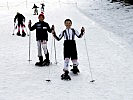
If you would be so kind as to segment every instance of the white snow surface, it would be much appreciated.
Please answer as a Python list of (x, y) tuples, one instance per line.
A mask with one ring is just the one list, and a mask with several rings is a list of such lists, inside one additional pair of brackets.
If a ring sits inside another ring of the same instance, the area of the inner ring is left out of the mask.
[[(128, 6), (124, 6), (128, 4), (119, 3), (119, 2), (114, 3), (110, 3), (111, 0), (82, 0), (82, 2), (78, 2), (81, 0), (74, 0), (77, 2), (77, 6), (79, 10), (85, 14), (87, 16), (99, 24), (100, 24), (100, 26), (109, 31), (112, 32), (110, 35), (111, 38), (118, 41), (117, 38), (123, 38), (121, 39), (125, 41), (119, 41), (120, 44), (129, 45), (132, 47), (133, 47), (133, 43), (132, 45), (133, 39), (133, 5)], [(118, 36), (117, 37), (115, 36), (114, 35), (114, 34)]]
[[(98, 12), (93, 11), (94, 19), (92, 19), (92, 16), (84, 15), (79, 8), (75, 2), (82, 2), (80, 0), (76, 1), (70, 0), (56, 0), (48, 1), (50, 0), (45, 0), (45, 21), (49, 23), (50, 25), (54, 24), (58, 35), (65, 28), (64, 23), (64, 19), (68, 18), (72, 19), (74, 28), (80, 31), (81, 27), (84, 26), (86, 31), (85, 36), (80, 39), (76, 38), (77, 44), (79, 63), (80, 75), (74, 75), (70, 73), (72, 80), (70, 81), (64, 81), (60, 79), (60, 76), (63, 72), (63, 39), (60, 41), (55, 41), (58, 65), (54, 64), (55, 61), (54, 40), (51, 34), (49, 33), (48, 47), (50, 55), (50, 59), (53, 64), (48, 67), (37, 67), (34, 65), (37, 60), (38, 62), (37, 51), (37, 47), (35, 37), (35, 31), (31, 31), (31, 62), (28, 61), (29, 57), (29, 37), (19, 37), (15, 35), (12, 35), (13, 31), (13, 23), (14, 17), (17, 11), (21, 12), (26, 18), (26, 27), (30, 18), (33, 24), (38, 21), (38, 16), (33, 16), (33, 10), (31, 9), (34, 3), (38, 4), (39, 7), (42, 1), (36, 0), (27, 2), (27, 9), (24, 1), (17, 1), (17, 3), (12, 0), (7, 2), (9, 3), (9, 10), (5, 7), (1, 7), (2, 3), (0, 3), (0, 38), (0, 100), (63, 100), (124, 100), (133, 100), (133, 66), (132, 68), (133, 63), (132, 61), (133, 57), (132, 46), (128, 43), (122, 38), (115, 34), (116, 31), (118, 34), (122, 34), (120, 30), (123, 30), (123, 28), (119, 29), (112, 27), (108, 27), (109, 23), (105, 25), (105, 22), (99, 22), (99, 24), (97, 20), (98, 16), (94, 14)], [(89, 82), (92, 80), (88, 60), (87, 53), (88, 51), (89, 57), (90, 65), (93, 77), (95, 81), (94, 83)], [(110, 14), (110, 21), (112, 21), (111, 25), (116, 25), (114, 19), (113, 20), (114, 15)], [(129, 23), (124, 22), (122, 20), (120, 21), (125, 24), (126, 29), (128, 24), (132, 24), (130, 17), (129, 19)], [(129, 9), (129, 17), (132, 15), (132, 9)], [(97, 1), (86, 0), (90, 4)], [(109, 11), (100, 10), (104, 12), (103, 16)], [(51, 82), (46, 82), (47, 78), (51, 80)], [(87, 50), (86, 52), (85, 40), (87, 44)], [(87, 9), (90, 6), (83, 6)], [(97, 5), (94, 5), (94, 7), (101, 7)], [(133, 30), (129, 26), (129, 31)], [(116, 7), (112, 3), (112, 7)], [(115, 32), (110, 30), (110, 29), (115, 30)], [(120, 13), (123, 9), (121, 7)], [(115, 10), (108, 10), (112, 12)], [(98, 18), (105, 18), (101, 16)], [(83, 0), (82, 3), (86, 1)]]

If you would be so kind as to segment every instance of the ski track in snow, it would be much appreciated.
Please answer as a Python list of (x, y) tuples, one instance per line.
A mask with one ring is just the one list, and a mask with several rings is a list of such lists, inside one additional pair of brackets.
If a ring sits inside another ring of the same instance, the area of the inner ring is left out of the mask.
[[(28, 62), (28, 46), (29, 38), (28, 36), (24, 37), (19, 37), (15, 35), (12, 35), (13, 27), (13, 19), (16, 14), (9, 11), (9, 13), (2, 12), (0, 16), (1, 25), (0, 36), (1, 34), (0, 40), (1, 44), (0, 45), (0, 65), (1, 63), (0, 70), (0, 100), (45, 100), (43, 99), (50, 100), (110, 100), (133, 100), (133, 93), (132, 82), (133, 84), (132, 76), (133, 70), (132, 66), (133, 64), (132, 60), (133, 58), (131, 50), (126, 46), (121, 45), (116, 41), (114, 42), (109, 36), (110, 32), (104, 29), (99, 25), (84, 15), (76, 8), (71, 5), (63, 4), (58, 4), (53, 7), (50, 3), (46, 3), (46, 7), (45, 12), (46, 20), (50, 25), (54, 24), (58, 35), (64, 28), (64, 19), (68, 18), (72, 19), (74, 28), (80, 31), (80, 27), (84, 26), (86, 30), (85, 36), (81, 39), (77, 39), (77, 45), (79, 61), (79, 68), (81, 73), (77, 76), (70, 74), (72, 81), (63, 81), (59, 78), (62, 73), (63, 63), (63, 38), (60, 42), (56, 41), (57, 61), (59, 62), (56, 66), (55, 64), (48, 67), (38, 67), (34, 66), (34, 62), (38, 61), (37, 54), (37, 48), (35, 38), (35, 31), (31, 31), (31, 63)], [(29, 9), (29, 10), (24, 9), (23, 13), (26, 18), (26, 25), (31, 18), (33, 25), (37, 20), (37, 16), (33, 16), (32, 13), (33, 11)], [(50, 53), (50, 60), (54, 63), (54, 55), (53, 38), (51, 34), (49, 34), (48, 48)], [(93, 77), (96, 81), (94, 83), (90, 83), (91, 80), (89, 66), (88, 68), (88, 63), (85, 46), (85, 40), (86, 38), (87, 45), (90, 61)], [(46, 82), (47, 78), (51, 80), (51, 82)]]

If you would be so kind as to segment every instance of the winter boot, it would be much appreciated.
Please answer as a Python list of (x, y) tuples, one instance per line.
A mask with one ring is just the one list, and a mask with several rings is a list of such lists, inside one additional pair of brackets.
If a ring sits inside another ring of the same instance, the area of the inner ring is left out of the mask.
[(40, 56), (39, 58), (39, 62), (35, 62), (37, 63), (34, 65), (38, 66), (42, 66), (43, 60), (43, 56)]
[(26, 34), (23, 30), (22, 32), (22, 37), (25, 37), (26, 35)]
[(70, 70), (75, 74), (78, 74), (80, 72), (77, 66), (73, 65), (73, 69)]
[(44, 60), (42, 66), (49, 66), (50, 65), (49, 54), (48, 52), (47, 54), (45, 54), (46, 59)]
[(20, 32), (17, 32), (17, 35), (20, 36), (21, 36)]
[(69, 74), (69, 71), (68, 70), (64, 70), (64, 74), (61, 75), (61, 79), (64, 80), (71, 80), (71, 77), (67, 74)]

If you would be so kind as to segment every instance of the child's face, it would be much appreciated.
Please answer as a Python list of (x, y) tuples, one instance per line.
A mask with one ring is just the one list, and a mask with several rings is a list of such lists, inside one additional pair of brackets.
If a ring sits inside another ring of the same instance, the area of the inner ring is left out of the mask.
[(40, 16), (39, 19), (40, 21), (44, 21), (44, 20), (43, 16)]
[(65, 24), (66, 28), (71, 28), (72, 24), (70, 21), (66, 21)]

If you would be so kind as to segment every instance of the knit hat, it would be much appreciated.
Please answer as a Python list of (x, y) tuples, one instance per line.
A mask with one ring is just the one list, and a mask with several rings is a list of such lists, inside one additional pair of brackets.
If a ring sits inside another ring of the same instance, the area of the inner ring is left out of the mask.
[(39, 13), (38, 19), (41, 15), (44, 19), (45, 18), (43, 13), (42, 13), (40, 15)]

